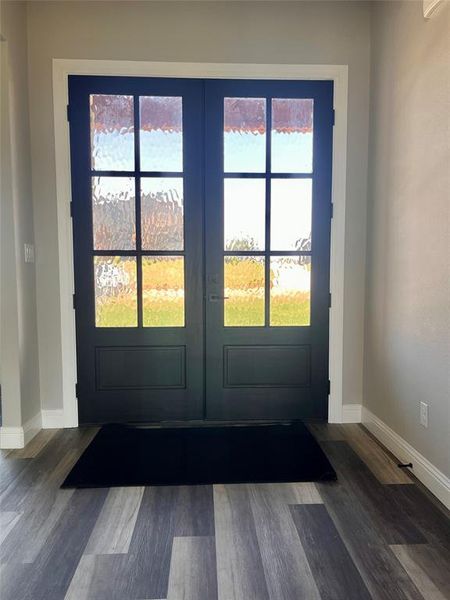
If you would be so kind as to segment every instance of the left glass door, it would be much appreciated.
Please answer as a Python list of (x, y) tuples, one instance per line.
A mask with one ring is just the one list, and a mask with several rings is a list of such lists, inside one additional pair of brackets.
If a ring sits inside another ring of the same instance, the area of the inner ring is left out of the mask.
[(203, 419), (203, 328), (202, 247), (203, 213), (202, 206), (203, 82), (192, 80), (70, 76), (69, 81), (69, 110), (71, 154), (77, 353), (79, 423), (185, 420)]

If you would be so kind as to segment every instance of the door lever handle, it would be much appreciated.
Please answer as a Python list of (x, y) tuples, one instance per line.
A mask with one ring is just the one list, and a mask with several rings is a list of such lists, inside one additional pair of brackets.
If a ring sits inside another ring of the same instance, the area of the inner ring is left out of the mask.
[(222, 299), (225, 300), (230, 298), (227, 296), (223, 296), (214, 294), (210, 294), (209, 296), (209, 300), (210, 302), (214, 302)]

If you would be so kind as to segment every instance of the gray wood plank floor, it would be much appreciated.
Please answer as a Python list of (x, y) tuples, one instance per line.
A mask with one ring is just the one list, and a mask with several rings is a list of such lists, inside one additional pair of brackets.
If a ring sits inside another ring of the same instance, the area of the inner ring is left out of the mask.
[(338, 473), (338, 482), (118, 488), (78, 490), (59, 490), (59, 485), (97, 431), (91, 428), (41, 432), (26, 449), (0, 455), (0, 598), (4, 600), (356, 600), (450, 600), (450, 521), (448, 512), (430, 497), (407, 473), (399, 470), (391, 456), (360, 426), (314, 424), (310, 427)]

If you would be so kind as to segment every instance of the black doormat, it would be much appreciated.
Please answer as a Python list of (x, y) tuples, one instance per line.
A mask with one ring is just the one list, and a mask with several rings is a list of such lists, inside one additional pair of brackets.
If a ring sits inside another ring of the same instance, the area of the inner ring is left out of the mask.
[(336, 474), (327, 458), (314, 438), (301, 422), (288, 424), (192, 427), (150, 428), (121, 425), (104, 425), (71, 471), (61, 487), (67, 488), (167, 485), (189, 485), (196, 484), (319, 481), (336, 479)]

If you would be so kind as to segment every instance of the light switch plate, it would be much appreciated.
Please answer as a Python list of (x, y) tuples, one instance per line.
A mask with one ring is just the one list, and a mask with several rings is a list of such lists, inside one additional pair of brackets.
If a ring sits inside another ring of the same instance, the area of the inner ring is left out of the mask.
[(24, 246), (24, 259), (26, 263), (34, 263), (35, 259), (34, 245), (33, 244), (25, 243)]

